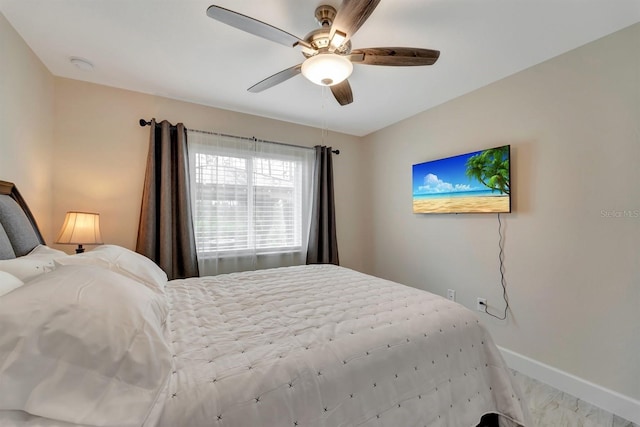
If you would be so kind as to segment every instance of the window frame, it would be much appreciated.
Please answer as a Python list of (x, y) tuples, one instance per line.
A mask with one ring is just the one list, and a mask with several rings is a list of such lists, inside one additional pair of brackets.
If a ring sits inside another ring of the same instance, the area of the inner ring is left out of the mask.
[[(197, 214), (197, 203), (207, 199), (198, 199), (196, 185), (203, 185), (198, 182), (198, 172), (191, 173), (192, 189), (192, 202), (196, 240), (196, 248), (199, 258), (228, 258), (255, 255), (292, 254), (306, 252), (306, 242), (310, 218), (304, 219), (304, 203), (310, 203), (311, 193), (310, 183), (313, 179), (313, 160), (308, 163), (310, 159), (304, 157), (310, 153), (303, 155), (301, 150), (313, 150), (305, 147), (293, 147), (294, 153), (286, 152), (275, 153), (255, 149), (251, 152), (247, 147), (251, 144), (257, 144), (255, 141), (244, 141), (237, 148), (227, 145), (219, 149), (204, 142), (190, 143), (190, 163), (195, 169), (197, 161), (191, 161), (192, 156), (211, 156), (243, 159), (246, 165), (247, 215), (246, 246), (242, 248), (219, 249), (215, 248), (203, 248), (198, 237)], [(292, 236), (285, 235), (285, 239), (292, 238), (294, 243), (290, 245), (261, 247), (257, 245), (256, 232), (256, 189), (261, 186), (256, 184), (255, 168), (257, 159), (286, 162), (293, 164), (292, 187), (282, 187), (290, 188), (293, 193), (290, 201), (293, 205), (292, 215), (288, 217), (293, 225), (294, 231)], [(308, 186), (306, 195), (305, 193), (305, 178)], [(225, 185), (216, 183), (210, 185)], [(306, 178), (301, 175), (308, 174)], [(269, 144), (264, 142), (258, 144)]]

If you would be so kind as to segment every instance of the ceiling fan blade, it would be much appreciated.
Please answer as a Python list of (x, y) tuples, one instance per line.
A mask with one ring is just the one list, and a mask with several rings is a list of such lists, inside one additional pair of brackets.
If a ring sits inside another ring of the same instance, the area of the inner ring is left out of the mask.
[[(384, 47), (380, 48), (374, 48), (356, 49), (351, 52), (352, 58), (352, 62), (361, 64), (372, 65), (395, 66), (412, 66), (433, 65), (439, 57), (440, 52), (436, 50), (416, 48), (396, 47)], [(359, 61), (360, 57), (354, 57), (354, 55), (359, 55), (363, 54), (363, 59)]]
[(343, 106), (349, 104), (353, 102), (353, 94), (348, 80), (344, 80), (343, 82), (337, 84), (330, 87), (332, 93), (339, 104)]
[[(330, 40), (332, 40), (330, 51), (334, 50), (349, 40), (368, 18), (380, 2), (380, 0), (344, 0), (335, 17), (330, 32)], [(340, 42), (336, 43), (333, 39), (337, 32), (340, 37)]]
[(280, 29), (245, 15), (215, 5), (211, 5), (207, 10), (207, 16), (241, 30), (272, 41), (290, 47), (300, 44), (307, 45), (307, 43), (295, 36)]
[(263, 80), (249, 88), (248, 91), (253, 93), (257, 93), (265, 90), (283, 82), (301, 73), (301, 64), (299, 64), (279, 72)]

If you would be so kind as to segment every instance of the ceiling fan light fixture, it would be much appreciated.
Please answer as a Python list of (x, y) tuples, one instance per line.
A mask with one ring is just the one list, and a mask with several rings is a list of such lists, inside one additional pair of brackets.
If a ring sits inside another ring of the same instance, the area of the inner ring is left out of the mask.
[(331, 86), (340, 83), (349, 77), (353, 70), (353, 65), (347, 57), (330, 53), (320, 53), (310, 57), (303, 62), (301, 69), (302, 74), (313, 83), (324, 86)]

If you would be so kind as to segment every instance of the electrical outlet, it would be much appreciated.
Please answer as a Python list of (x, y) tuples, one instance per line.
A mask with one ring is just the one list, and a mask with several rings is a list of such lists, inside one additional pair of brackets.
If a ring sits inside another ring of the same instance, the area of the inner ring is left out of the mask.
[(452, 300), (450, 301), (455, 301), (455, 290), (451, 289), (448, 289), (447, 292), (447, 299)]
[(485, 309), (487, 305), (487, 301), (486, 298), (482, 298), (478, 297), (477, 299), (477, 303), (476, 310), (478, 311), (485, 312)]

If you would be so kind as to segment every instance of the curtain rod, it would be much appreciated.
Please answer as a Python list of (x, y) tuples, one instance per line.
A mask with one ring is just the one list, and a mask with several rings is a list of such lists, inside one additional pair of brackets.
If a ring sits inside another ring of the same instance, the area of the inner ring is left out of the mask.
[[(213, 132), (200, 130), (188, 129), (193, 132), (213, 135), (227, 137), (236, 138), (244, 140), (250, 140), (256, 142), (262, 142), (285, 146), (314, 150), (310, 147), (278, 142), (258, 139), (254, 137), (245, 137), (227, 134)], [(152, 121), (147, 121), (143, 119), (139, 119), (139, 123), (141, 127), (150, 126)], [(337, 149), (331, 152), (339, 156), (341, 150)], [(175, 128), (173, 125), (170, 127)]]

